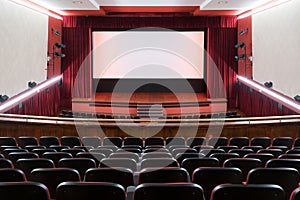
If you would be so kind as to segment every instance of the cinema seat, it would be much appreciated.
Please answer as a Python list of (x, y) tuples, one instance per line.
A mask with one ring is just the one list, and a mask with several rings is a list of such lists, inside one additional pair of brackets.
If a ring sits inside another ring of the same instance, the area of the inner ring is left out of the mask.
[(297, 188), (300, 181), (300, 175), (298, 171), (296, 169), (292, 168), (257, 168), (250, 171), (247, 178), (247, 184), (276, 184), (282, 187), (285, 192), (285, 199), (288, 200), (293, 190)]
[(70, 146), (68, 147), (73, 148), (75, 146), (81, 146), (81, 142), (79, 138), (80, 137), (74, 136), (62, 136), (60, 139), (60, 143), (61, 145)]
[(253, 137), (250, 141), (250, 145), (253, 146), (260, 146), (264, 148), (266, 148), (270, 146), (271, 144), (271, 139), (268, 137)]
[[(68, 168), (40, 168), (36, 169), (33, 169), (28, 178), (29, 181), (38, 182), (42, 183), (48, 187), (51, 198), (51, 199), (55, 199), (55, 194), (57, 186), (61, 183), (67, 181), (81, 181), (80, 176), (77, 170)], [(27, 198), (30, 199), (32, 198)]]
[(179, 167), (179, 163), (174, 159), (170, 158), (147, 158), (149, 159), (145, 159), (140, 162), (140, 169), (150, 168), (155, 167), (159, 168), (168, 167)]
[(204, 200), (203, 191), (201, 187), (199, 185), (190, 183), (147, 183), (137, 186), (137, 187), (134, 193), (134, 200), (164, 200), (168, 199), (181, 200)]
[(30, 199), (31, 200), (50, 200), (50, 198), (48, 190), (46, 186), (40, 183), (32, 182), (2, 182), (4, 183), (0, 183), (0, 195), (1, 199), (12, 200)]
[(138, 164), (139, 160), (139, 155), (137, 153), (125, 152), (116, 152), (118, 153), (114, 153), (110, 154), (109, 158), (129, 158), (134, 159)]
[(145, 139), (145, 147), (149, 146), (158, 145), (163, 146), (165, 145), (164, 140), (162, 137), (149, 137)]
[(208, 138), (207, 144), (216, 148), (219, 146), (227, 146), (228, 144), (228, 138), (226, 137), (211, 137), (213, 138)]
[(92, 169), (88, 169), (85, 174), (84, 179), (85, 182), (107, 182), (116, 183), (122, 185), (125, 189), (130, 186), (134, 186), (134, 178), (133, 171), (127, 168), (90, 168)]
[(237, 168), (227, 168), (218, 167), (214, 168), (199, 168), (194, 171), (192, 178), (192, 182), (197, 184), (201, 186), (204, 192), (205, 199), (209, 199), (211, 195), (212, 190), (218, 185), (227, 183), (236, 184), (241, 184), (243, 180), (243, 176), (241, 170)]
[(118, 147), (121, 148), (123, 142), (121, 137), (105, 137), (103, 140), (103, 146), (109, 145), (107, 146), (109, 146), (113, 145)]
[(167, 167), (165, 168), (147, 168), (140, 171), (138, 177), (138, 184), (149, 183), (165, 183), (184, 182), (190, 182), (190, 177), (188, 173), (184, 168), (171, 167)]
[(105, 158), (101, 160), (100, 165), (101, 168), (105, 167), (112, 168), (120, 167), (124, 168), (128, 168), (134, 172), (137, 171), (137, 164), (134, 159), (124, 158)]
[(8, 159), (2, 158), (0, 158), (0, 169), (3, 168), (13, 168), (14, 167), (12, 162)]
[(101, 146), (101, 141), (100, 137), (87, 136), (83, 136), (85, 137), (82, 137), (81, 141), (83, 146), (93, 146), (95, 148), (99, 146)]
[[(5, 168), (4, 169), (0, 169), (0, 182), (23, 182), (27, 180), (25, 175), (23, 171), (19, 169)], [(2, 199), (1, 195), (0, 198)]]
[(96, 164), (94, 160), (89, 158), (61, 158), (58, 163), (58, 167), (66, 168), (70, 168), (75, 169), (79, 172), (80, 175), (82, 180), (83, 180), (85, 173), (89, 168), (95, 168), (96, 166)]
[(0, 137), (0, 146), (4, 146), (2, 145), (9, 146), (17, 146), (17, 143), (15, 138), (13, 137)]
[(206, 143), (206, 138), (204, 137), (188, 137), (186, 141), (186, 143), (189, 147), (193, 148), (194, 146), (205, 145)]
[(229, 140), (229, 145), (238, 146), (240, 148), (245, 147), (243, 146), (248, 146), (249, 144), (249, 138), (247, 137), (231, 137)]
[(243, 181), (246, 181), (249, 171), (255, 168), (263, 167), (263, 166), (262, 162), (258, 159), (252, 158), (233, 158), (225, 161), (223, 167), (233, 167), (237, 168), (241, 170), (243, 174)]
[(18, 146), (20, 146), (22, 148), (26, 147), (28, 145), (38, 145), (38, 141), (36, 137), (26, 136), (20, 136), (20, 138), (19, 136), (17, 140)]
[(293, 145), (294, 140), (292, 139), (294, 138), (288, 137), (277, 137), (273, 139), (272, 146), (285, 146), (289, 149), (291, 149)]
[(58, 137), (54, 136), (41, 136), (39, 139), (39, 144), (42, 146), (50, 147), (52, 145), (59, 145), (59, 141)]
[(46, 158), (52, 160), (56, 168), (57, 166), (58, 168), (58, 163), (60, 159), (65, 158), (72, 158), (72, 155), (70, 153), (62, 152), (46, 152), (43, 154), (43, 158)]
[(300, 160), (298, 159), (271, 159), (273, 160), (269, 160), (266, 164), (265, 167), (268, 168), (272, 168), (285, 167), (294, 168), (300, 172)]
[(212, 194), (210, 200), (242, 200), (240, 199), (247, 200), (285, 200), (284, 195), (285, 195), (284, 191), (280, 186), (272, 184), (246, 184), (248, 185), (240, 184), (224, 184), (217, 186), (212, 192)]
[(219, 163), (218, 159), (214, 158), (209, 158), (206, 157), (202, 158), (187, 158), (182, 161), (181, 167), (186, 169), (191, 177), (195, 169), (199, 168), (200, 167), (219, 167)]
[(185, 139), (182, 137), (167, 137), (166, 140), (166, 146), (179, 145), (185, 145)]
[(138, 137), (125, 137), (123, 143), (124, 146), (131, 145), (137, 145), (141, 147), (145, 146), (143, 144), (143, 139)]
[(82, 200), (84, 199), (95, 200), (99, 199), (104, 200), (125, 200), (126, 198), (125, 190), (121, 185), (114, 183), (82, 182), (65, 182), (58, 185), (56, 193), (56, 200)]
[(38, 154), (30, 152), (13, 152), (8, 155), (8, 159), (10, 159), (14, 165), (15, 165), (18, 159), (29, 158), (38, 158)]
[(30, 174), (33, 169), (40, 168), (54, 168), (54, 164), (52, 160), (43, 158), (28, 158), (26, 159), (21, 159), (17, 160), (15, 167), (21, 170), (25, 173), (26, 177), (29, 177)]
[(99, 166), (100, 162), (103, 158), (107, 158), (106, 157), (105, 155), (101, 153), (89, 152), (79, 152), (81, 153), (77, 153), (76, 156), (78, 158), (89, 158), (94, 160), (96, 164), (96, 166)]

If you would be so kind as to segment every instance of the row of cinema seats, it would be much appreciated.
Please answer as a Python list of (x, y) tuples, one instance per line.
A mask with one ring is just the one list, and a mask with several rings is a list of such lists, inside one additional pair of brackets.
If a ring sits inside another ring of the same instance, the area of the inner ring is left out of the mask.
[(185, 139), (184, 137), (168, 137), (165, 139), (162, 137), (149, 137), (144, 139), (139, 137), (126, 137), (123, 139), (120, 137), (107, 137), (103, 138), (103, 141), (100, 137), (92, 136), (84, 136), (80, 138), (76, 136), (63, 136), (59, 138), (55, 136), (41, 136), (38, 140), (36, 137), (24, 136), (16, 139), (13, 137), (0, 137), (0, 146), (6, 145), (7, 146), (18, 146), (23, 148), (26, 146), (32, 145), (32, 149), (36, 146), (44, 146), (48, 148), (50, 146), (67, 146), (72, 148), (75, 147), (84, 146), (94, 148), (101, 146), (115, 146), (119, 148), (126, 146), (129, 147), (139, 146), (140, 148), (144, 148), (148, 146), (152, 146), (156, 145), (157, 147), (161, 146), (184, 145), (189, 147), (209, 145), (214, 147), (227, 146), (228, 149), (233, 148), (241, 148), (249, 146), (256, 146), (266, 148), (274, 146), (278, 147), (280, 146), (284, 149), (290, 149), (294, 146), (295, 147), (300, 147), (300, 138), (294, 139), (290, 137), (277, 137), (272, 140), (268, 137), (254, 137), (250, 139), (247, 137), (233, 137), (229, 138), (225, 137), (212, 137), (208, 138), (202, 137), (189, 137)]
[[(117, 115), (98, 113), (76, 112), (64, 110), (63, 110), (59, 117), (78, 118), (89, 118), (108, 119), (140, 119), (139, 116), (135, 115)], [(212, 113), (195, 114), (193, 115), (190, 114), (186, 115), (167, 115), (160, 118), (164, 119), (202, 119), (221, 118), (238, 118), (242, 116), (235, 111), (230, 111), (232, 112)]]
[[(2, 182), (21, 182), (30, 181), (44, 184), (49, 192), (52, 199), (85, 199), (84, 195), (93, 193), (92, 188), (99, 190), (107, 190), (99, 188), (111, 188), (107, 192), (119, 188), (119, 193), (115, 191), (109, 194), (113, 200), (113, 194), (122, 194), (115, 199), (152, 199), (166, 199), (166, 193), (168, 198), (177, 199), (246, 199), (251, 196), (244, 194), (252, 190), (253, 196), (256, 190), (258, 199), (288, 199), (291, 195), (293, 199), (297, 199), (297, 190), (299, 181), (300, 157), (296, 139), (282, 137), (273, 139), (267, 138), (252, 138), (250, 143), (252, 146), (244, 146), (245, 143), (234, 146), (231, 142), (244, 141), (248, 138), (214, 138), (210, 139), (202, 138), (194, 138), (194, 141), (207, 140), (205, 145), (193, 145), (182, 138), (175, 138), (163, 140), (165, 145), (149, 144), (149, 141), (161, 141), (162, 138), (145, 139), (142, 147), (134, 143), (140, 138), (130, 138), (122, 140), (119, 146), (111, 146), (115, 138), (110, 138), (112, 143), (105, 144), (104, 139), (101, 147), (75, 146), (71, 143), (67, 144), (63, 138), (69, 139), (80, 138), (67, 136), (60, 139), (53, 137), (45, 137), (45, 139), (51, 138), (56, 144), (47, 143), (47, 147), (40, 144), (45, 144), (41, 136), (39, 143), (27, 145), (21, 142), (23, 138), (0, 138), (2, 158), (0, 162), (0, 177)], [(262, 141), (269, 141), (269, 146), (253, 146), (252, 142), (259, 142), (263, 145)], [(212, 145), (208, 145), (210, 140), (218, 140)], [(230, 191), (236, 197), (228, 195)], [(226, 146), (221, 142), (227, 140)], [(106, 199), (104, 193), (100, 197)], [(59, 194), (70, 195), (61, 197)], [(238, 191), (245, 191), (240, 195)], [(13, 144), (8, 142), (19, 141)], [(84, 143), (84, 138), (79, 142)], [(110, 185), (104, 183), (109, 181)], [(226, 183), (231, 185), (220, 185)], [(295, 188), (295, 193), (291, 194)]]

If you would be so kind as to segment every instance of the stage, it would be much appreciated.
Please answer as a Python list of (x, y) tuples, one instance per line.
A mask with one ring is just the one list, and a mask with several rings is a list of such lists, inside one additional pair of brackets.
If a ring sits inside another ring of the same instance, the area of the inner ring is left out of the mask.
[(137, 115), (139, 107), (146, 107), (146, 106), (159, 108), (160, 106), (162, 109), (162, 113), (164, 116), (169, 115), (191, 115), (205, 113), (216, 113), (225, 112), (227, 107), (227, 101), (225, 98), (221, 98), (211, 99), (207, 98), (206, 93), (177, 93), (175, 94), (170, 92), (164, 93), (159, 92), (157, 93), (145, 93), (139, 92), (131, 94), (132, 93), (116, 93), (98, 92), (91, 98), (81, 99), (83, 98), (77, 98), (72, 100), (72, 108), (73, 112), (101, 113), (102, 114), (125, 115)]

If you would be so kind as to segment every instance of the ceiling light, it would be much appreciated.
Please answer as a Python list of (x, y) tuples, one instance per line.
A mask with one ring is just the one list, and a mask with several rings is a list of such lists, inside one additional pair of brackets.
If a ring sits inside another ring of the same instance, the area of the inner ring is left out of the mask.
[(237, 44), (236, 43), (235, 48), (242, 48), (246, 45), (245, 44), (244, 42), (241, 42)]
[(273, 86), (273, 84), (270, 80), (269, 82), (265, 82), (264, 85), (268, 88), (272, 88)]
[(55, 43), (55, 46), (58, 48), (65, 48), (67, 46), (61, 43)]
[(59, 57), (64, 58), (66, 55), (60, 52), (55, 52), (55, 55)]
[(241, 54), (237, 56), (235, 56), (235, 59), (238, 60), (245, 58), (246, 55), (245, 54)]
[(9, 97), (6, 95), (0, 95), (0, 102), (2, 103), (6, 101), (6, 99), (7, 101)]

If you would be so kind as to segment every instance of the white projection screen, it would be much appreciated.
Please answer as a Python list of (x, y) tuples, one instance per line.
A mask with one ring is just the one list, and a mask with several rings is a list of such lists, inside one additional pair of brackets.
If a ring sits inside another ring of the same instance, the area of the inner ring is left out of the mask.
[(23, 6), (10, 2), (12, 1), (0, 0), (0, 25), (1, 23), (0, 40), (1, 45), (0, 52), (0, 58), (1, 62), (0, 65), (1, 70), (0, 89), (0, 94), (5, 94), (11, 97), (23, 91), (28, 88), (28, 81), (34, 81), (38, 83), (46, 79), (47, 56), (48, 36), (48, 16), (37, 12)]
[(300, 4), (300, 0), (294, 0), (252, 16), (253, 24), (253, 78), (262, 84), (268, 81), (272, 81), (274, 89), (292, 98), (296, 95), (300, 93), (300, 88), (298, 83), (300, 71), (299, 53), (300, 51), (300, 11), (299, 13)]
[(124, 78), (131, 79), (204, 79), (205, 33), (204, 31), (160, 31), (162, 30), (155, 31), (151, 30), (131, 31), (93, 31), (92, 34), (93, 57), (92, 62), (93, 79), (120, 79)]

